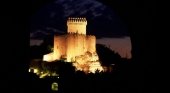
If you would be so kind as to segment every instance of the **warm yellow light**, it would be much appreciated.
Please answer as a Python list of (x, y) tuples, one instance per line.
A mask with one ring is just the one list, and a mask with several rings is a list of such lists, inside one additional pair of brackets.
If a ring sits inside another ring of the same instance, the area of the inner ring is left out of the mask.
[(52, 73), (52, 76), (57, 76), (57, 74), (56, 73)]
[(53, 84), (52, 82), (51, 89), (54, 91), (58, 91), (58, 83), (54, 82)]
[(34, 69), (34, 73), (38, 73), (38, 69)]
[(43, 61), (48, 61), (49, 62), (53, 61), (53, 53), (50, 53), (43, 56)]
[(29, 69), (29, 72), (31, 72), (31, 69)]
[(45, 74), (41, 74), (39, 78), (43, 78), (49, 74), (47, 73), (43, 73)]

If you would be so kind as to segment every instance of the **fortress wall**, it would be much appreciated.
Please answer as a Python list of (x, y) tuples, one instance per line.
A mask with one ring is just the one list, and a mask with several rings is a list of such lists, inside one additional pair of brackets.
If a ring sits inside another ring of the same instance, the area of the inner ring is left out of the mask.
[(68, 61), (72, 61), (71, 60), (72, 57), (74, 60), (75, 56), (85, 55), (83, 54), (87, 51), (86, 44), (86, 36), (82, 34), (68, 34), (67, 39), (67, 55)]
[(66, 47), (65, 40), (66, 42), (65, 36), (54, 36), (54, 58), (56, 59), (60, 59), (62, 55), (65, 55), (66, 53)]
[[(75, 37), (74, 39), (75, 35), (76, 34), (68, 34), (67, 37), (67, 43), (66, 41), (67, 45), (67, 52), (66, 50), (67, 56), (67, 61), (70, 62), (73, 60), (74, 60), (75, 52), (76, 52), (75, 49)], [(72, 60), (72, 58), (73, 58), (73, 59)]]
[(78, 44), (79, 44), (78, 39), (78, 34), (74, 34), (72, 38), (73, 38), (75, 43), (74, 44), (74, 56), (73, 54), (74, 57), (78, 55), (79, 52), (78, 47), (79, 47)]
[(96, 37), (92, 35), (88, 35), (86, 39), (87, 41), (87, 51), (91, 52), (92, 53), (96, 52)]
[(83, 53), (87, 52), (87, 46), (86, 35), (83, 35), (83, 45), (82, 43), (83, 47), (82, 45), (83, 49)]
[(61, 55), (61, 56), (66, 55), (66, 35), (62, 36), (60, 38), (60, 48), (59, 46), (60, 50), (59, 48)]
[(87, 51), (86, 44), (86, 36), (84, 35), (77, 35), (78, 39), (77, 37), (78, 41), (77, 39), (78, 43), (77, 41), (78, 44), (77, 47), (76, 51), (77, 49), (77, 55), (85, 55), (83, 54)]
[(54, 59), (60, 59), (61, 54), (60, 54), (59, 50), (58, 46), (59, 48), (59, 36), (54, 36), (54, 57), (53, 55)]

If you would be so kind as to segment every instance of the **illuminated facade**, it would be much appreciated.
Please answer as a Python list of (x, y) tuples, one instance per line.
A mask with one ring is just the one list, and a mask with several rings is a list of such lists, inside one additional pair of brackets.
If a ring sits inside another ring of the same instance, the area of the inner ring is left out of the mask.
[(104, 70), (103, 69), (100, 64), (98, 56), (96, 52), (96, 37), (93, 35), (86, 35), (86, 30), (87, 22), (86, 18), (69, 18), (67, 21), (67, 34), (65, 35), (58, 36), (54, 36), (54, 49), (52, 53), (47, 54), (43, 56), (43, 61), (51, 62), (57, 60), (65, 59), (66, 62), (73, 62), (73, 64), (76, 68), (78, 70), (86, 71), (90, 72), (94, 72), (98, 69), (100, 71)]

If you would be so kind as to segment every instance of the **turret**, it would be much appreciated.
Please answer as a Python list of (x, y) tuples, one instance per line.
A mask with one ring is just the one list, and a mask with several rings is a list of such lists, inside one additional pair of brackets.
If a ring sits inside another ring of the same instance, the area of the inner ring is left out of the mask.
[(86, 18), (68, 18), (67, 23), (67, 32), (70, 33), (84, 34), (86, 35), (86, 28), (87, 22)]

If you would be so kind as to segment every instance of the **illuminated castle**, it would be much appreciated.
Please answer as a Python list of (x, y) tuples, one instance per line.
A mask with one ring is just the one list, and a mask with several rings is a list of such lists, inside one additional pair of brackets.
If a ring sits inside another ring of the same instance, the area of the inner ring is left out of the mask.
[(54, 36), (54, 49), (52, 53), (47, 54), (43, 56), (43, 61), (51, 62), (57, 60), (64, 60), (67, 62), (72, 62), (74, 66), (75, 66), (77, 70), (81, 70), (89, 72), (95, 72), (96, 69), (100, 70), (99, 71), (103, 70), (103, 69), (100, 64), (98, 56), (96, 52), (96, 37), (92, 35), (86, 35), (86, 28), (87, 22), (86, 18), (68, 18), (67, 23), (67, 31), (68, 33), (66, 35)]

